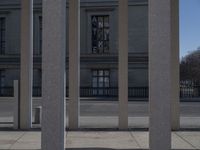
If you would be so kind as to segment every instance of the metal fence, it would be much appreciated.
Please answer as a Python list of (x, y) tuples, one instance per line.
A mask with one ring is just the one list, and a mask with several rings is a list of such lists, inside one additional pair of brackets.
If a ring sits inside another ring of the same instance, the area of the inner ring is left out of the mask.
[[(81, 87), (80, 90), (80, 96), (83, 97), (118, 97), (118, 87), (99, 88), (89, 87)], [(200, 98), (200, 85), (190, 84), (180, 84), (180, 98)], [(148, 98), (148, 87), (129, 87), (128, 90), (128, 94), (129, 98)], [(13, 95), (13, 87), (4, 87), (0, 89), (0, 97), (12, 97)], [(41, 97), (41, 87), (33, 87), (33, 97)], [(66, 88), (66, 97), (68, 97), (68, 88)]]
[(180, 98), (200, 98), (200, 84), (197, 82), (181, 81), (180, 84)]
[[(80, 90), (80, 96), (83, 97), (117, 97), (118, 95), (118, 88), (116, 87), (101, 88), (87, 87), (81, 87)], [(147, 98), (148, 96), (148, 87), (129, 87), (128, 92), (129, 97), (142, 98)], [(13, 87), (4, 87), (0, 89), (1, 93), (0, 94), (1, 98), (3, 96), (13, 96)], [(33, 97), (41, 97), (41, 87), (33, 87)], [(68, 88), (66, 88), (66, 97), (68, 97)]]
[(3, 87), (1, 88), (0, 89), (0, 97), (13, 97), (14, 95), (13, 96), (14, 90), (14, 88), (12, 87)]

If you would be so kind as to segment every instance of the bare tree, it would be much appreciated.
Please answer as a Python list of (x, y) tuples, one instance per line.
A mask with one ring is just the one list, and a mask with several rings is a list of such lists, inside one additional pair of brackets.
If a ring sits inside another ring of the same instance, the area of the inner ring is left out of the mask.
[(182, 58), (180, 65), (180, 77), (181, 81), (185, 81), (200, 82), (200, 47), (198, 47), (197, 50), (190, 52), (189, 54)]

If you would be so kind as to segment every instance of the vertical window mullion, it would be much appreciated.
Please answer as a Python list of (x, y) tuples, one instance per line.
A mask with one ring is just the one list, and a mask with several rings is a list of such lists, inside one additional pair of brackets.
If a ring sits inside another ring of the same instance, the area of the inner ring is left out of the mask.
[(6, 43), (5, 39), (5, 36), (6, 32), (5, 34), (6, 30), (6, 24), (5, 19), (6, 18), (2, 17), (0, 19), (0, 54), (4, 54), (5, 52), (5, 43), (6, 45), (5, 41)]
[[(107, 15), (98, 15), (94, 16), (91, 16), (92, 24), (92, 43), (91, 41), (92, 45), (92, 53), (99, 53), (97, 54), (103, 53), (107, 53), (108, 50), (109, 52), (109, 47), (106, 47), (109, 41), (108, 39), (105, 39), (105, 31), (103, 30), (107, 29), (108, 31), (109, 32), (109, 25), (106, 28), (105, 24), (105, 20), (107, 17), (108, 25), (109, 23), (109, 16)], [(96, 28), (96, 37), (94, 40), (93, 34), (94, 36), (93, 30), (94, 32), (94, 28)], [(96, 25), (94, 26), (95, 23), (93, 21), (94, 17), (96, 20)], [(101, 24), (102, 22), (102, 27), (99, 26), (100, 21), (102, 21)], [(103, 47), (99, 47), (100, 45), (98, 44), (102, 44), (101, 46)], [(102, 37), (99, 35), (102, 34)], [(109, 37), (109, 33), (108, 32), (108, 34)], [(106, 51), (104, 50), (107, 49)], [(95, 48), (95, 52), (94, 50)]]
[(2, 54), (2, 18), (0, 18), (0, 54)]
[(105, 28), (104, 23), (105, 16), (103, 16), (103, 29), (102, 27), (103, 33), (103, 54), (105, 52), (104, 49), (104, 26)]
[(39, 54), (42, 54), (42, 16), (39, 16)]

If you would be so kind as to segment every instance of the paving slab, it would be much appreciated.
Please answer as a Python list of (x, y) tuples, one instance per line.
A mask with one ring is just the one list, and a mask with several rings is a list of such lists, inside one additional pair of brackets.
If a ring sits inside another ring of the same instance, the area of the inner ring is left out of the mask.
[(189, 143), (194, 147), (197, 149), (200, 149), (200, 132), (195, 131), (193, 132), (177, 132), (176, 134), (180, 136), (181, 138), (182, 136), (182, 140), (183, 139)]
[(141, 148), (145, 149), (149, 148), (149, 136), (148, 138), (149, 134), (148, 132), (131, 132), (131, 134), (134, 138), (138, 144)]
[[(121, 149), (125, 150), (144, 149), (148, 149), (149, 145), (149, 141), (148, 132), (134, 131), (131, 132), (127, 131), (126, 132), (122, 131), (71, 131), (66, 133), (66, 146), (67, 150), (76, 150), (74, 149), (80, 150), (84, 149), (87, 150), (106, 149)], [(33, 132), (21, 132), (23, 131), (16, 132), (6, 131), (2, 131), (0, 134), (0, 150), (6, 150), (10, 149), (14, 150), (41, 150), (41, 131)], [(175, 149), (181, 150), (185, 149), (189, 150), (196, 149), (200, 149), (200, 131), (190, 132), (185, 132), (182, 131), (178, 132), (172, 132), (172, 148)]]
[[(177, 133), (172, 133), (172, 148), (175, 149), (195, 149), (195, 147), (193, 146), (188, 142), (183, 139), (177, 135), (175, 134)], [(147, 132), (131, 132), (132, 136), (134, 137), (136, 141), (140, 146), (140, 147), (144, 149), (148, 149), (149, 147), (149, 133)]]
[(10, 149), (40, 149), (41, 147), (41, 132), (26, 132), (24, 135), (11, 146)]
[(18, 140), (24, 135), (24, 132), (6, 132), (2, 131), (1, 133), (0, 131), (0, 149), (8, 149)]
[(195, 149), (195, 147), (193, 146), (188, 142), (183, 139), (178, 135), (176, 133), (172, 133), (172, 148), (175, 149), (182, 149), (180, 150), (185, 149)]
[(67, 148), (95, 148), (95, 147), (100, 148), (104, 148), (121, 149), (136, 149), (140, 148), (138, 144), (136, 142), (132, 137), (129, 132), (68, 132), (66, 142)]

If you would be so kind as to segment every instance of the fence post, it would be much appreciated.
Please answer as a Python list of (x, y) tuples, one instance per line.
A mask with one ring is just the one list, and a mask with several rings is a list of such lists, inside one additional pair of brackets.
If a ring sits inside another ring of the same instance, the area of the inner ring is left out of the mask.
[(14, 129), (18, 129), (19, 127), (19, 117), (18, 119), (19, 115), (19, 87), (18, 80), (14, 80), (13, 87), (14, 85), (14, 98), (13, 96), (14, 103), (13, 118), (13, 127)]

